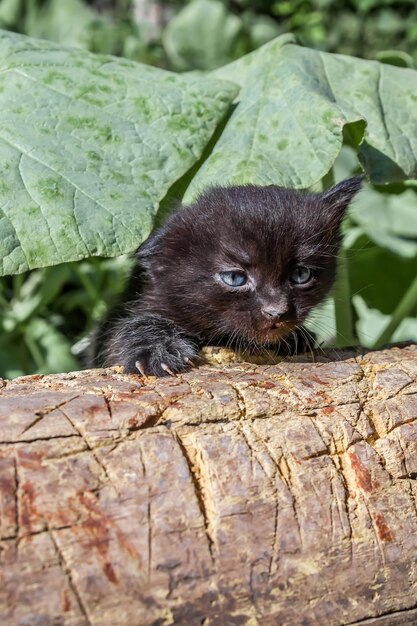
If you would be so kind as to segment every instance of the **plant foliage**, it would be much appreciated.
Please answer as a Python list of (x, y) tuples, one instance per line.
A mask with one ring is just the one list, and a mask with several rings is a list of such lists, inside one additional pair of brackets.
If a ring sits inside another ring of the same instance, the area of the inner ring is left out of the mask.
[[(193, 0), (180, 10), (163, 35), (165, 63), (178, 68), (218, 69), (206, 73), (178, 74), (129, 61), (83, 51), (80, 47), (127, 54), (120, 42), (136, 37), (133, 58), (143, 58), (142, 31), (119, 31), (104, 13), (93, 27), (97, 15), (80, 0), (64, 3), (0, 1), (0, 20), (11, 26), (25, 15), (26, 23), (15, 28), (78, 46), (79, 50), (3, 31), (0, 38), (0, 101), (2, 112), (0, 123), (0, 257), (2, 274), (15, 274), (0, 282), (0, 374), (11, 376), (26, 372), (62, 371), (76, 367), (86, 332), (120, 290), (130, 263), (125, 258), (103, 259), (132, 251), (161, 219), (172, 197), (191, 199), (201, 188), (214, 183), (248, 182), (320, 188), (364, 168), (372, 181), (358, 198), (347, 219), (338, 282), (332, 298), (312, 317), (311, 326), (323, 342), (344, 345), (358, 340), (370, 347), (392, 339), (417, 338), (417, 201), (415, 181), (417, 170), (417, 72), (411, 69), (302, 48), (287, 34), (234, 61), (276, 34), (277, 16), (286, 3), (255, 3), (222, 3), (217, 0)], [(400, 65), (412, 65), (408, 58), (389, 53), (384, 59)], [(78, 28), (61, 31), (82, 6)], [(203, 5), (207, 14), (200, 33), (196, 26)], [(250, 28), (264, 23), (264, 34), (257, 39)], [(30, 22), (29, 4), (44, 20)], [(361, 3), (363, 16), (377, 9), (370, 3)], [(249, 28), (248, 14), (255, 11), (257, 18)], [(111, 33), (101, 41), (98, 33)]]
[[(412, 177), (417, 173), (417, 95), (417, 71), (300, 48), (285, 36), (211, 75), (178, 75), (125, 60), (78, 51), (4, 32), (0, 37), (0, 105), (4, 113), (0, 122), (1, 217), (0, 228), (1, 273), (10, 274), (94, 256), (116, 256), (133, 250), (149, 234), (158, 206), (170, 187), (195, 164), (240, 88), (235, 108), (212, 151), (197, 172), (188, 191), (214, 183), (278, 184), (306, 188), (320, 181), (332, 167), (341, 148), (345, 126), (358, 148), (359, 157), (372, 179), (383, 182)], [(351, 76), (349, 88), (343, 77)]]
[(0, 161), (1, 179), (0, 240), (1, 274), (9, 274), (93, 256), (115, 256), (131, 250), (150, 232), (159, 201), (164, 197), (169, 187), (195, 163), (237, 91), (232, 84), (213, 78), (175, 75), (158, 69), (124, 60), (79, 51), (5, 32), (0, 37), (0, 103), (3, 113), (0, 122)]

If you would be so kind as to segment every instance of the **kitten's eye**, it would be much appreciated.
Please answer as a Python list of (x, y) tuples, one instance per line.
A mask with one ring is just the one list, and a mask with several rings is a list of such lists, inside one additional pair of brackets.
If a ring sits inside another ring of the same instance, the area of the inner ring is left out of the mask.
[(312, 279), (313, 273), (311, 269), (307, 267), (302, 265), (297, 265), (293, 270), (290, 276), (290, 283), (297, 285), (303, 285), (307, 284)]
[(245, 273), (240, 271), (235, 271), (224, 271), (219, 273), (221, 280), (227, 285), (233, 287), (240, 287), (246, 284), (247, 281), (247, 277)]

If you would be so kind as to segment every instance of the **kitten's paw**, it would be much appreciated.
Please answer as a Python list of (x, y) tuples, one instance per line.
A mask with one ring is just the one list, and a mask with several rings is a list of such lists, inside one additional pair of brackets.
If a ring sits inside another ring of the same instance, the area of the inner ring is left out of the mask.
[(143, 346), (136, 349), (131, 357), (124, 364), (124, 368), (126, 372), (144, 375), (153, 375), (161, 377), (166, 376), (174, 376), (179, 373), (187, 370), (198, 363), (199, 359), (198, 348), (190, 341), (181, 337), (177, 337), (168, 339), (162, 342), (158, 342), (151, 346)]

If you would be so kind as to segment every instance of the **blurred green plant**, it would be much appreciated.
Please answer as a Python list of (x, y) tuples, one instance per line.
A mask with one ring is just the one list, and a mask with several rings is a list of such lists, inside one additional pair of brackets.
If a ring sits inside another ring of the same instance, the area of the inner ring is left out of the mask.
[(190, 0), (184, 3), (173, 0), (171, 4), (176, 8), (177, 13), (164, 32), (162, 37), (170, 67), (177, 70), (212, 69), (250, 52), (281, 34), (291, 32), (302, 45), (328, 51), (374, 59), (402, 66), (412, 66), (417, 63), (417, 6), (414, 0), (302, 0), (281, 0), (277, 1), (255, 0)]
[[(417, 340), (417, 196), (414, 181), (382, 186), (367, 183), (350, 208), (344, 224), (343, 257), (347, 274), (345, 299), (341, 303), (344, 310), (350, 311), (352, 318), (351, 325), (354, 342), (370, 348), (376, 348), (392, 341)], [(353, 148), (344, 146), (333, 168), (338, 181), (355, 172), (356, 157)], [(334, 335), (336, 344), (346, 345), (345, 330), (341, 329), (341, 336)], [(353, 308), (345, 306), (347, 301), (352, 302)]]
[[(302, 45), (328, 51), (379, 60), (408, 68), (417, 64), (417, 6), (414, 0), (190, 0), (14, 0), (0, 0), (0, 27), (32, 36), (54, 40), (61, 44), (81, 47), (97, 53), (112, 54), (176, 70), (210, 70), (225, 64), (257, 48), (283, 33), (292, 32)], [(148, 8), (153, 17), (145, 20)]]
[(102, 316), (108, 304), (114, 302), (121, 291), (131, 265), (130, 261), (125, 255), (114, 259), (104, 259), (94, 258), (76, 263), (63, 264), (5, 278), (0, 281), (0, 375), (10, 378), (26, 373), (44, 373), (70, 371), (78, 368), (82, 362), (81, 355), (86, 344), (86, 337), (96, 321)]
[(64, 45), (87, 49), (93, 52), (127, 57), (134, 60), (157, 65), (161, 63), (167, 64), (161, 42), (148, 40), (147, 24), (137, 24), (133, 18), (131, 0), (113, 0), (109, 2), (87, 2), (83, 0), (0, 0), (0, 27), (30, 36), (52, 40)]

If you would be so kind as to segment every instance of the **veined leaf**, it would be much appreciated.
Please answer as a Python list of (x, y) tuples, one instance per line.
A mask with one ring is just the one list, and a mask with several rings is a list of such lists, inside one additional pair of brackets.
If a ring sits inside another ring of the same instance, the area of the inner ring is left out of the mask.
[(182, 76), (125, 60), (60, 47), (53, 43), (29, 39), (13, 33), (1, 32), (0, 37), (0, 231), (0, 274), (18, 273), (25, 270), (93, 256), (113, 256), (133, 250), (150, 232), (158, 205), (170, 186), (195, 163), (238, 90), (233, 84), (210, 77)]
[(331, 168), (341, 148), (344, 131), (359, 151), (359, 159), (374, 182), (384, 182), (417, 177), (417, 71), (340, 55), (326, 53), (296, 46), (288, 35), (284, 35), (243, 58), (213, 72), (213, 76), (233, 80), (242, 86), (233, 115), (211, 154), (198, 173), (187, 193), (187, 200), (202, 187), (215, 182), (230, 183), (278, 184), (303, 188), (309, 187), (318, 182)]

